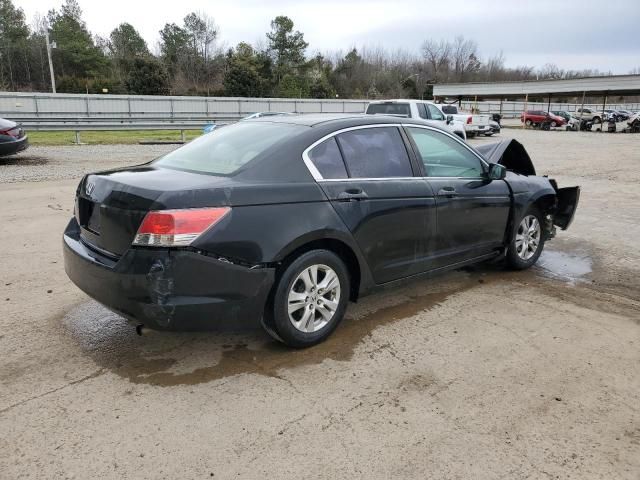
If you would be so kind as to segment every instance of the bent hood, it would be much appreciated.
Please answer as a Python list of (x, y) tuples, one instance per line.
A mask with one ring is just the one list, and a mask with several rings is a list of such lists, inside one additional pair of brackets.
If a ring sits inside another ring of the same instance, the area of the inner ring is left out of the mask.
[(502, 165), (512, 172), (528, 176), (536, 176), (535, 168), (526, 150), (522, 144), (515, 140), (511, 139), (506, 139), (496, 143), (486, 144), (477, 146), (476, 148), (488, 162)]

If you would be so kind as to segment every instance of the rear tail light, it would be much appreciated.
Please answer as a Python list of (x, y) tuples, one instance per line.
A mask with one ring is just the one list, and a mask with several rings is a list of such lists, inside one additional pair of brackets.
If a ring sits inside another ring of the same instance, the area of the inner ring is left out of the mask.
[(472, 118), (473, 117), (469, 116), (466, 121), (466, 124), (471, 124), (472, 122)]
[(18, 127), (14, 127), (14, 128), (0, 132), (0, 134), (7, 135), (16, 138), (20, 138), (21, 133), (21, 129)]
[(133, 244), (140, 246), (167, 247), (188, 246), (204, 232), (215, 225), (232, 210), (228, 207), (153, 211), (147, 213), (134, 239)]

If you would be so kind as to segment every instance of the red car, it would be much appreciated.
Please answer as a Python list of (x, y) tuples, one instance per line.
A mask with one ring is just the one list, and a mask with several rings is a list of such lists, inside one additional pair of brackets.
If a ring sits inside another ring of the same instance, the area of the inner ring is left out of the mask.
[(543, 111), (539, 111), (527, 110), (521, 114), (521, 122), (523, 122), (528, 126), (535, 126), (545, 124), (545, 123), (552, 127), (556, 127), (564, 125), (566, 122), (563, 118), (548, 112)]

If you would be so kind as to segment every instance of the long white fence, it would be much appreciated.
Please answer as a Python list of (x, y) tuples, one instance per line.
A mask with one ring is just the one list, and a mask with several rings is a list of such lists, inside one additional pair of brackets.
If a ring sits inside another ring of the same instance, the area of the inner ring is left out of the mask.
[(27, 119), (53, 120), (80, 119), (110, 120), (115, 119), (143, 121), (150, 120), (178, 121), (189, 120), (229, 120), (238, 119), (255, 112), (266, 111), (301, 113), (362, 113), (368, 102), (364, 100), (346, 100), (336, 99), (324, 100), (306, 99), (207, 97), (160, 96), (58, 94), (22, 93), (10, 93), (2, 92), (0, 96), (0, 116), (18, 120)]
[[(130, 124), (167, 124), (198, 125), (211, 121), (233, 121), (255, 112), (268, 111), (303, 113), (363, 113), (366, 107), (368, 100), (328, 99), (253, 98), (161, 96), (58, 94), (0, 92), (0, 117), (12, 119), (34, 127), (74, 125), (83, 124), (87, 130), (92, 125), (111, 123)], [(481, 112), (501, 113), (506, 118), (519, 116), (525, 107), (525, 102), (509, 102), (491, 101), (477, 102), (465, 101), (461, 104), (466, 111), (475, 106)], [(561, 110), (576, 111), (580, 104), (552, 103), (551, 110)], [(622, 108), (634, 111), (640, 109), (640, 104), (609, 104), (606, 108)], [(548, 104), (528, 102), (527, 109), (547, 110)], [(587, 108), (602, 109), (602, 104), (585, 104)]]

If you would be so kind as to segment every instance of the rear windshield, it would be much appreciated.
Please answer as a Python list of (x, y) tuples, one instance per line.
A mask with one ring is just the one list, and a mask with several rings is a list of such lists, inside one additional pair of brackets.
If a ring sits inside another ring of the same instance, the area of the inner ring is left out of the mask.
[(165, 167), (218, 175), (230, 175), (245, 165), (266, 150), (276, 144), (294, 136), (308, 127), (292, 124), (264, 122), (239, 122), (232, 125), (221, 127), (158, 159), (154, 164)]
[(458, 113), (457, 108), (456, 106), (446, 105), (442, 105), (442, 112), (445, 114), (456, 114)]
[(408, 103), (378, 103), (374, 104), (370, 104), (367, 108), (366, 113), (369, 114), (377, 114), (398, 115), (410, 117), (410, 107)]

